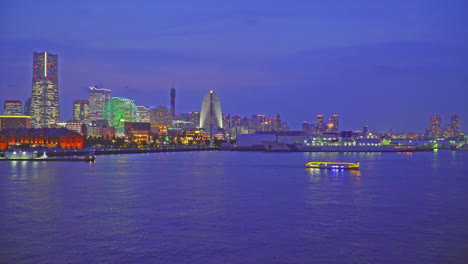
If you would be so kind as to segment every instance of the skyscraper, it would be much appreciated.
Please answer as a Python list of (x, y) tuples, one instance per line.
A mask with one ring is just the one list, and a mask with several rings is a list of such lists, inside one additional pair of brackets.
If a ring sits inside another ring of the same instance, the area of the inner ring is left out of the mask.
[(170, 91), (171, 103), (172, 116), (175, 116), (175, 102), (176, 94), (176, 90), (173, 86)]
[(4, 115), (9, 116), (21, 116), (22, 114), (22, 102), (19, 100), (5, 100), (4, 105)]
[(25, 101), (24, 108), (24, 115), (26, 116), (30, 116), (31, 100), (31, 98), (29, 98)]
[(429, 127), (428, 131), (429, 133), (429, 137), (436, 138), (440, 137), (441, 135), (441, 116), (439, 115), (435, 115), (437, 116), (430, 116), (429, 119)]
[(316, 118), (316, 132), (317, 134), (321, 134), (323, 133), (325, 128), (324, 127), (323, 119), (323, 115), (317, 115)]
[(34, 128), (46, 128), (51, 127), (52, 124), (60, 122), (59, 98), (58, 91), (58, 55), (45, 52), (38, 53), (34, 52), (33, 55), (33, 69), (32, 90), (30, 114), (31, 116), (31, 126)]
[(329, 121), (330, 125), (331, 124), (330, 128), (330, 132), (334, 132), (335, 133), (339, 132), (339, 125), (338, 120), (339, 122), (338, 118), (339, 119), (338, 115), (332, 115), (331, 119)]
[(453, 136), (459, 136), (460, 132), (460, 115), (454, 114), (451, 117), (451, 124)]
[(89, 101), (87, 100), (74, 100), (73, 103), (73, 121), (79, 121), (84, 123), (88, 123), (89, 121)]
[(204, 128), (206, 132), (211, 139), (213, 137), (213, 133), (216, 133), (216, 128), (223, 128), (222, 112), (221, 111), (220, 101), (215, 91), (212, 89), (206, 93), (203, 100), (200, 117), (200, 128)]
[(157, 107), (152, 106), (150, 110), (150, 121), (151, 125), (153, 125), (161, 127), (170, 127), (172, 124), (172, 117), (171, 110), (169, 109), (165, 106), (158, 105)]
[(151, 123), (150, 122), (150, 108), (148, 108), (144, 106), (137, 106), (137, 107), (139, 114), (139, 118), (140, 116), (139, 122)]
[(89, 120), (92, 121), (102, 120), (103, 118), (102, 112), (103, 112), (104, 107), (106, 104), (111, 98), (111, 90), (104, 89), (100, 89), (94, 86), (89, 86)]
[(229, 129), (231, 126), (231, 115), (229, 114), (227, 115), (223, 115), (223, 124), (225, 129)]
[(231, 123), (231, 127), (236, 127), (241, 125), (241, 122), (242, 118), (238, 115), (234, 116), (232, 116)]

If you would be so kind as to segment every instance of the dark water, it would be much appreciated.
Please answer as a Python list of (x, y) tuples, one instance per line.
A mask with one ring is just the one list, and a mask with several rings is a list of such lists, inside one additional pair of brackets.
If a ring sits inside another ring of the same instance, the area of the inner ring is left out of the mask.
[[(409, 154), (391, 153), (294, 153), (216, 152), (165, 153), (99, 156), (95, 164), (76, 162), (0, 162), (0, 263), (468, 263), (468, 152), (440, 151)], [(356, 161), (361, 163), (361, 171), (325, 171), (304, 169), (305, 162), (314, 160)]]

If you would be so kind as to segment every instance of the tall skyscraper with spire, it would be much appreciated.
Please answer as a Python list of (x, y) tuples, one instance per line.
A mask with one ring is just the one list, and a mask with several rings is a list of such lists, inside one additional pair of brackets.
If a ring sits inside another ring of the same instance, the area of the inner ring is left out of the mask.
[(49, 53), (45, 51), (40, 53), (34, 52), (33, 55), (33, 68), (32, 91), (30, 112), (31, 118), (31, 127), (36, 128), (46, 128), (51, 127), (52, 124), (60, 122), (59, 98), (58, 91), (58, 55)]
[(176, 94), (176, 90), (173, 85), (170, 91), (171, 103), (172, 116), (175, 116), (175, 102)]

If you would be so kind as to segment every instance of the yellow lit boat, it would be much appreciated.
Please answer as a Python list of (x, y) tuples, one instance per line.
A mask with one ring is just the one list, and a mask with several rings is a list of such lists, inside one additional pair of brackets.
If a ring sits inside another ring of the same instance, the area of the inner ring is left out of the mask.
[(359, 169), (359, 163), (338, 162), (310, 162), (306, 164), (306, 168), (329, 169)]

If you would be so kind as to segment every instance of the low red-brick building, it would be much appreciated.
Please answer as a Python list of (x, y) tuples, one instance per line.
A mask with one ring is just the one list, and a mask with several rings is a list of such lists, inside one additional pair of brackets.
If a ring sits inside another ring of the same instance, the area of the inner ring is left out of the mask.
[(84, 136), (76, 132), (63, 128), (45, 128), (41, 129), (5, 129), (0, 131), (0, 151), (10, 147), (24, 144), (28, 144), (34, 146), (53, 148), (82, 148), (84, 143)]

